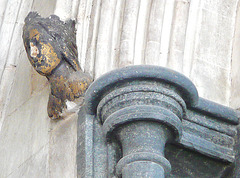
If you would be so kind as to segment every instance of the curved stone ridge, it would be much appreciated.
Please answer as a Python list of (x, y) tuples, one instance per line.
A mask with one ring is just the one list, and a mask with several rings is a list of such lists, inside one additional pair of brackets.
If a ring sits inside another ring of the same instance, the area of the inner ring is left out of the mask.
[(176, 139), (179, 139), (182, 135), (182, 127), (181, 120), (174, 114), (168, 110), (160, 107), (143, 105), (139, 105), (137, 106), (132, 106), (119, 110), (113, 114), (109, 116), (105, 122), (103, 124), (103, 129), (104, 133), (108, 136), (115, 129), (121, 126), (130, 122), (143, 121), (152, 121), (160, 123), (169, 127), (174, 131)]
[(233, 149), (235, 144), (234, 139), (238, 122), (239, 113), (231, 109), (198, 97), (197, 90), (191, 81), (183, 75), (171, 70), (160, 67), (143, 65), (145, 66), (131, 66), (115, 70), (106, 74), (98, 79), (91, 85), (86, 94), (84, 111), (89, 118), (94, 118), (101, 128), (101, 137), (104, 136), (104, 142), (107, 146), (106, 151), (109, 156), (107, 160), (114, 164), (107, 166), (113, 176), (128, 177), (164, 177), (170, 172), (171, 166), (164, 155), (165, 145), (168, 143), (173, 143), (189, 149), (194, 150), (205, 155), (226, 162), (233, 162), (235, 158)]
[(139, 153), (134, 153), (130, 155), (126, 156), (119, 160), (119, 161), (116, 167), (116, 171), (117, 175), (121, 175), (122, 172), (124, 168), (128, 167), (131, 163), (143, 161), (148, 162), (153, 162), (157, 164), (161, 167), (162, 167), (165, 172), (165, 174), (169, 174), (171, 170), (171, 165), (169, 161), (167, 159), (160, 155), (154, 153), (144, 152), (137, 152)]
[[(109, 115), (120, 109), (133, 105), (139, 105), (158, 106), (170, 109), (170, 110), (180, 118), (185, 117), (186, 109), (186, 105), (183, 99), (175, 92), (157, 83), (154, 86), (152, 83), (146, 82), (144, 85), (143, 82), (139, 82), (140, 84), (133, 85), (122, 87), (111, 92), (102, 98), (98, 106), (97, 112), (100, 119), (104, 122)], [(171, 86), (166, 86), (169, 87)]]
[(174, 140), (179, 142), (181, 138), (183, 129), (182, 124), (182, 120), (186, 117), (187, 107), (192, 107), (198, 104), (198, 94), (196, 89), (190, 80), (181, 74), (172, 70), (156, 66), (151, 66), (146, 65), (142, 66), (132, 66), (118, 69), (108, 73), (101, 77), (92, 84), (88, 90), (85, 97), (86, 101), (85, 108), (88, 115), (96, 115), (101, 122), (103, 131), (110, 144), (112, 139), (116, 139), (121, 149), (122, 157), (118, 162), (116, 166), (117, 174), (123, 177), (131, 177), (137, 175), (144, 177), (149, 175), (149, 170), (143, 167), (150, 167), (154, 173), (151, 177), (157, 176), (163, 177), (169, 173), (171, 169), (171, 165), (164, 156), (164, 152), (165, 144)]
[(239, 124), (239, 120), (240, 114), (238, 111), (233, 109), (216, 103), (202, 98), (199, 98), (199, 100), (198, 105), (194, 106), (193, 109), (200, 111), (207, 114), (208, 115), (215, 117), (222, 121), (230, 123), (234, 125), (238, 125)]
[(115, 70), (105, 74), (98, 79), (89, 87), (88, 91), (85, 96), (86, 104), (86, 112), (92, 115), (96, 114), (97, 105), (100, 101), (104, 95), (116, 88), (129, 82), (140, 80), (143, 81), (156, 81), (169, 84), (177, 88), (185, 102), (189, 106), (193, 106), (197, 105), (198, 101), (198, 93), (196, 88), (192, 82), (188, 78), (181, 74), (177, 72), (170, 69), (164, 68), (159, 66), (145, 65), (139, 65), (137, 66), (130, 66)]

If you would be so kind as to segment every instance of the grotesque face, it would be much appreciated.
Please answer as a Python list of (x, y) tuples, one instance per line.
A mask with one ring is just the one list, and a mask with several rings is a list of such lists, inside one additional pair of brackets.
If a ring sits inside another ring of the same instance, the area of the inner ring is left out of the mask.
[(27, 29), (23, 35), (25, 48), (26, 48), (27, 54), (30, 61), (35, 70), (42, 75), (50, 75), (53, 69), (57, 67), (57, 66), (60, 62), (61, 61), (58, 56), (57, 53), (53, 47), (51, 41), (53, 41), (52, 37), (48, 35), (43, 35), (46, 34), (45, 29), (40, 26), (30, 26), (30, 28), (24, 27), (27, 28)]
[(73, 101), (83, 95), (91, 81), (92, 81), (90, 76), (82, 72), (80, 66), (78, 59), (78, 55), (77, 51), (76, 40), (75, 21), (71, 20), (64, 22), (60, 20), (60, 18), (55, 15), (52, 15), (46, 18), (42, 18), (38, 13), (34, 12), (30, 12), (25, 19), (25, 24), (23, 28), (23, 39), (25, 48), (30, 62), (37, 72), (47, 77), (51, 87), (51, 92), (49, 97), (48, 108), (48, 113), (49, 117), (54, 118), (59, 118), (62, 116), (62, 112), (66, 109), (66, 100)]
[(47, 76), (51, 75), (53, 71), (60, 63), (65, 62), (76, 71), (81, 69), (78, 60), (77, 48), (76, 43), (75, 22), (71, 20), (64, 22), (59, 19), (59, 17), (52, 15), (47, 18), (43, 18), (35, 12), (30, 12), (25, 19), (25, 24), (23, 30), (23, 39), (26, 51), (29, 59), (32, 65), (39, 74)]

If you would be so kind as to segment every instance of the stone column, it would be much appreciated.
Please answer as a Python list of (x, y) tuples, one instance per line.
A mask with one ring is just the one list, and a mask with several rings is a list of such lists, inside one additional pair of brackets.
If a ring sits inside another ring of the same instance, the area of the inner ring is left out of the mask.
[(104, 134), (109, 142), (117, 140), (121, 148), (122, 153), (122, 157), (118, 162), (116, 166), (116, 174), (125, 178), (136, 177), (163, 177), (171, 172), (171, 166), (169, 162), (164, 156), (164, 149), (166, 143), (179, 140), (182, 135), (182, 118), (185, 117), (187, 105), (193, 105), (197, 103), (198, 97), (196, 89), (189, 79), (176, 72), (165, 68), (153, 66), (132, 66), (113, 71), (101, 77), (93, 83), (86, 94), (86, 110), (88, 114), (95, 115), (98, 120), (102, 123), (102, 127)]

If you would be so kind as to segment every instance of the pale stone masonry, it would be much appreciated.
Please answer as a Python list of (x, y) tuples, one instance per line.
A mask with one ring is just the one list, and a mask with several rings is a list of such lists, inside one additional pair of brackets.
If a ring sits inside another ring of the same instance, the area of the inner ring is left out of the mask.
[(76, 20), (78, 50), (80, 63), (82, 68), (96, 78), (110, 70), (128, 65), (145, 64), (159, 65), (173, 69), (189, 77), (197, 87), (200, 96), (205, 98), (236, 109), (240, 108), (240, 79), (239, 61), (240, 55), (239, 0), (141, 0), (72, 0), (0, 0), (0, 7), (0, 145), (0, 177), (76, 177), (76, 137), (77, 130), (76, 126), (77, 114), (57, 122), (50, 120), (47, 115), (47, 104), (49, 89), (49, 85), (46, 79), (35, 72), (28, 61), (22, 40), (22, 30), (24, 19), (29, 11), (36, 11), (45, 17), (55, 13), (64, 20), (71, 18)]

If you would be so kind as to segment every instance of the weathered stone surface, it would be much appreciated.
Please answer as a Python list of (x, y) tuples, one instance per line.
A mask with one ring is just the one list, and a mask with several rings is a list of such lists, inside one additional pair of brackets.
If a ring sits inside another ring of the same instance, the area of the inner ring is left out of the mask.
[[(48, 177), (51, 171), (48, 167), (49, 157), (49, 152), (50, 152), (48, 144), (50, 136), (49, 127), (49, 121), (46, 110), (49, 90), (47, 84), (47, 80), (33, 72), (28, 61), (26, 61), (27, 57), (22, 47), (22, 28), (26, 15), (31, 9), (37, 11), (45, 16), (53, 14), (55, 7), (55, 1), (39, 0), (15, 0), (11, 1), (1, 1), (0, 14), (0, 30), (1, 40), (0, 47), (1, 51), (0, 74), (4, 69), (3, 76), (0, 77), (1, 89), (0, 107), (1, 116), (0, 122), (2, 129), (0, 135), (0, 151), (0, 177), (5, 177), (9, 174), (9, 177)], [(74, 168), (71, 167), (72, 175), (74, 175)]]
[[(134, 5), (134, 10), (139, 12), (136, 16), (137, 20), (135, 32), (133, 51), (128, 51), (134, 54), (134, 64), (141, 64), (146, 63), (145, 59), (146, 51), (150, 51), (147, 59), (148, 63), (167, 66), (180, 72), (184, 72), (196, 85), (201, 96), (228, 106), (239, 108), (240, 104), (239, 91), (239, 33), (239, 17), (235, 18), (235, 13), (239, 11), (237, 6), (238, 0), (180, 0), (176, 1), (172, 0), (164, 1), (152, 0), (150, 1), (141, 1), (137, 9)], [(26, 63), (21, 64), (26, 57), (22, 50), (21, 33), (20, 29), (24, 19), (30, 10), (38, 12), (45, 17), (54, 13), (58, 15), (63, 19), (75, 18), (77, 25), (77, 40), (79, 55), (79, 60), (82, 68), (86, 71), (97, 77), (114, 68), (118, 68), (119, 61), (127, 60), (119, 57), (119, 51), (121, 44), (120, 40), (122, 27), (124, 22), (123, 15), (127, 1), (114, 1), (110, 3), (106, 0), (99, 1), (91, 0), (84, 1), (76, 0), (72, 1), (68, 0), (57, 1), (57, 7), (55, 0), (0, 0), (0, 51), (0, 72), (4, 70), (1, 83), (1, 89), (0, 108), (1, 113), (10, 113), (15, 115), (4, 117), (1, 116), (0, 122), (10, 124), (16, 122), (12, 117), (19, 118), (20, 116), (14, 112), (20, 113), (28, 111), (19, 111), (26, 108), (21, 106), (26, 103), (39, 92), (43, 89), (46, 81), (44, 78), (36, 76), (32, 71), (29, 73)], [(98, 37), (105, 27), (109, 27), (107, 37), (98, 41)], [(148, 33), (152, 35), (149, 41), (150, 46), (146, 45), (146, 39)], [(9, 160), (14, 159), (12, 154), (7, 154), (3, 158)], [(112, 48), (105, 50), (100, 48), (102, 44), (106, 44)], [(4, 134), (7, 135), (7, 128), (10, 133), (14, 129), (2, 127)], [(32, 110), (38, 102), (37, 100), (26, 109)], [(6, 144), (6, 148), (15, 147), (14, 142)], [(21, 145), (22, 150), (29, 152), (27, 143), (25, 146)], [(231, 56), (233, 41), (232, 39), (236, 40), (233, 49), (234, 53)], [(25, 134), (21, 135), (19, 130), (18, 138), (22, 140)], [(4, 165), (7, 170), (14, 165), (8, 164)], [(160, 43), (154, 43), (150, 40), (158, 40), (161, 39)], [(97, 50), (101, 52), (100, 56), (95, 55)], [(21, 80), (25, 84), (26, 90), (21, 85)], [(99, 165), (99, 172), (105, 171)], [(106, 17), (108, 13), (112, 14), (111, 18)], [(21, 74), (20, 70), (24, 71), (25, 68), (26, 74)], [(182, 31), (185, 27), (186, 21), (186, 34)], [(102, 134), (99, 129), (95, 134)], [(112, 58), (104, 58), (105, 54)], [(99, 26), (100, 22), (107, 25)], [(11, 133), (7, 138), (14, 137)], [(27, 78), (19, 80), (21, 76)], [(235, 36), (232, 35), (235, 28)], [(111, 67), (105, 67), (107, 63)], [(86, 148), (83, 152), (90, 148), (86, 146)], [(13, 152), (18, 148), (12, 148)], [(17, 156), (15, 156), (16, 162), (18, 162)], [(177, 27), (181, 27), (179, 32)], [(33, 122), (29, 118), (28, 122)], [(46, 133), (42, 133), (43, 138)], [(43, 115), (41, 119), (45, 119)], [(238, 173), (235, 173), (239, 178)], [(98, 46), (95, 45), (99, 42)], [(25, 122), (26, 125), (30, 124)], [(239, 172), (237, 167), (236, 171)]]
[(50, 84), (51, 92), (49, 95), (48, 108), (48, 114), (50, 118), (55, 119), (63, 118), (64, 116), (65, 110), (68, 110), (67, 101), (77, 101), (77, 98), (84, 96), (84, 92), (92, 81), (90, 75), (83, 73), (80, 67), (76, 43), (76, 38), (75, 21), (69, 20), (65, 22), (60, 20), (59, 16), (52, 15), (47, 18), (43, 18), (36, 12), (30, 12), (25, 19), (23, 29), (23, 40), (27, 56), (31, 64), (38, 73), (44, 76), (46, 76)]
[(165, 151), (166, 158), (169, 160), (172, 166), (172, 171), (168, 178), (177, 178), (188, 177), (192, 178), (196, 177), (213, 178), (218, 178), (226, 175), (225, 174), (225, 173), (230, 166), (230, 164), (219, 162), (213, 159), (211, 159), (202, 155), (198, 153), (187, 150), (182, 148), (175, 145), (167, 145)]
[[(22, 67), (22, 70), (28, 70), (28, 68), (21, 65), (21, 63), (25, 61), (26, 57), (24, 53), (24, 49), (22, 45), (22, 38), (21, 40), (22, 32), (22, 27), (24, 23), (24, 19), (31, 8), (40, 12), (42, 11), (47, 14), (48, 13), (53, 13), (52, 8), (53, 10), (55, 6), (54, 1), (40, 1), (26, 0), (18, 1), (20, 0), (6, 1), (5, 0), (0, 2), (2, 3), (1, 8), (0, 13), (3, 13), (2, 22), (0, 19), (0, 33), (2, 36), (0, 40), (0, 49), (3, 51), (0, 55), (2, 60), (1, 61), (0, 68), (3, 66), (4, 70), (0, 78), (1, 86), (4, 90), (1, 93), (0, 99), (1, 101), (0, 111), (1, 113), (1, 119), (5, 119), (5, 115), (7, 114), (9, 105), (9, 99), (12, 103), (12, 91), (17, 89), (13, 88), (16, 87), (14, 84), (19, 78), (21, 74), (19, 72), (16, 76), (16, 69), (18, 65)], [(26, 101), (25, 99), (29, 97), (28, 94), (23, 92), (22, 96), (15, 96), (18, 98), (23, 98), (23, 101), (19, 101), (19, 107), (21, 103)], [(41, 3), (46, 7), (42, 9)], [(28, 81), (24, 81), (25, 85)], [(26, 80), (29, 80), (28, 76)], [(12, 110), (17, 109), (16, 107)], [(21, 60), (24, 59), (24, 61)]]
[(11, 178), (24, 177), (26, 178), (37, 177), (41, 178), (39, 177), (46, 178), (51, 176), (49, 176), (48, 161), (48, 146), (50, 145), (46, 144), (48, 145), (43, 146), (39, 151), (34, 154), (22, 164), (13, 172), (9, 175), (6, 177)]
[(236, 153), (236, 160), (233, 165), (232, 164), (228, 171), (229, 176), (231, 176), (235, 178), (236, 178), (240, 176), (240, 149), (239, 151), (240, 145), (240, 126), (238, 126), (238, 133), (236, 139), (237, 140), (236, 143), (235, 147)]
[[(78, 131), (78, 155), (77, 153), (78, 176), (90, 175), (94, 177), (96, 176), (125, 177), (178, 177), (185, 176), (196, 177), (200, 176), (211, 177), (216, 177), (228, 175), (231, 168), (231, 163), (235, 162), (235, 137), (237, 133), (237, 126), (239, 123), (239, 112), (219, 104), (198, 97), (197, 90), (190, 80), (178, 73), (169, 69), (155, 66), (135, 66), (127, 67), (109, 72), (95, 81), (87, 91), (84, 106), (79, 114)], [(164, 150), (168, 155), (170, 162), (164, 157)], [(176, 145), (165, 148), (170, 143)], [(172, 172), (171, 172), (171, 161), (174, 167)], [(208, 172), (203, 172), (204, 169), (208, 169)], [(176, 147), (180, 144), (181, 148)], [(90, 158), (86, 156), (91, 154)], [(86, 131), (87, 128), (91, 130)]]
[(198, 106), (197, 105), (188, 109), (187, 113), (187, 117), (183, 121), (183, 135), (180, 145), (204, 154), (213, 158), (220, 160), (224, 162), (234, 162), (236, 153), (234, 149), (235, 147), (235, 140), (237, 133), (237, 128), (239, 116), (239, 112), (227, 107), (218, 104), (202, 98), (199, 98)]
[(58, 177), (75, 178), (76, 176), (76, 153), (77, 131), (77, 114), (73, 114), (65, 119), (66, 120), (55, 121), (51, 121), (49, 142), (49, 177)]
[(234, 16), (236, 12), (235, 10), (237, 5), (238, 1), (233, 1), (217, 0), (207, 0), (203, 1), (203, 9), (205, 9), (209, 11), (209, 12), (216, 13), (223, 16), (227, 17), (231, 17), (230, 18)]
[(7, 1), (8, 0), (3, 0), (1, 1), (0, 2), (0, 26), (1, 26), (4, 15), (5, 9), (6, 9)]
[(31, 94), (34, 94), (42, 91), (45, 86), (46, 88), (49, 84), (49, 83), (45, 77), (41, 76), (31, 67), (30, 66), (31, 70)]
[[(203, 9), (202, 12), (201, 21), (198, 23), (201, 23), (200, 27), (198, 30), (197, 34), (198, 40), (196, 46), (196, 51), (194, 56), (193, 57), (203, 61), (207, 61), (210, 64), (215, 65), (221, 67), (230, 71), (230, 60), (232, 52), (232, 46), (234, 31), (234, 24), (232, 20), (227, 17), (211, 12), (208, 11)], [(213, 29), (210, 34), (209, 29), (209, 28)], [(220, 28), (214, 28), (216, 27), (222, 27)]]
[(167, 66), (168, 66), (173, 69), (178, 71), (181, 72), (183, 71), (184, 61), (184, 53), (186, 37), (186, 33), (189, 17), (188, 19), (189, 13), (189, 8), (190, 4), (189, 1), (183, 1), (179, 0), (181, 1), (176, 1), (176, 5), (175, 6), (173, 20), (172, 35), (170, 43), (169, 56)]
[(3, 23), (1, 24), (0, 35), (0, 49), (4, 49), (0, 54), (1, 61), (0, 62), (0, 80), (1, 80), (4, 68), (7, 61), (8, 54), (9, 50), (9, 46), (10, 46), (15, 24), (17, 17), (18, 13), (14, 13), (20, 9), (21, 2), (17, 0), (15, 0), (8, 3), (7, 3), (3, 20)]
[(11, 114), (12, 112), (18, 108), (24, 103), (31, 98), (32, 91), (31, 90), (32, 86), (31, 81), (32, 78), (31, 77), (32, 73), (30, 64), (26, 60), (26, 56), (23, 52), (20, 58), (18, 58), (19, 62), (18, 66), (16, 67), (15, 80), (14, 85), (13, 83), (10, 99), (7, 109), (6, 114), (7, 115)]
[[(236, 20), (235, 31), (233, 47), (232, 59), (231, 70), (231, 89), (229, 92), (231, 93), (230, 100), (230, 106), (236, 109), (239, 109), (240, 107), (240, 79), (239, 60), (240, 52), (239, 48), (240, 44), (240, 12), (239, 10), (237, 11)], [(238, 7), (239, 9), (240, 5), (238, 2)]]
[(35, 95), (29, 100), (27, 101), (20, 107), (9, 115), (7, 117), (3, 122), (2, 129), (0, 135), (0, 159), (1, 157), (0, 166), (0, 177), (6, 177), (14, 171), (27, 160), (30, 158), (46, 145), (49, 141), (49, 121), (46, 110), (48, 93), (49, 91), (47, 87), (41, 92)]
[(1, 89), (0, 96), (0, 127), (1, 128), (3, 122), (5, 117), (6, 111), (6, 107), (9, 97), (9, 92), (10, 94), (9, 88), (13, 87), (12, 86), (12, 82), (9, 82), (9, 78), (13, 79), (14, 78), (14, 74), (16, 70), (16, 67), (14, 66), (8, 66), (10, 67), (6, 67), (3, 74), (2, 81), (5, 81), (1, 83), (0, 91)]
[[(31, 8), (32, 11), (36, 11), (43, 15), (45, 17), (49, 16), (49, 15), (53, 14), (56, 7), (56, 0), (50, 0), (52, 1), (44, 0), (40, 0), (42, 1), (36, 0), (34, 0)], [(26, 17), (25, 15), (24, 19)], [(42, 8), (43, 7), (45, 8)]]
[(224, 105), (228, 105), (229, 99), (229, 92), (225, 92), (230, 89), (230, 81), (229, 70), (210, 63), (208, 61), (204, 61), (196, 59), (194, 61), (192, 65), (191, 78), (193, 82), (196, 86), (198, 90), (200, 96)]

